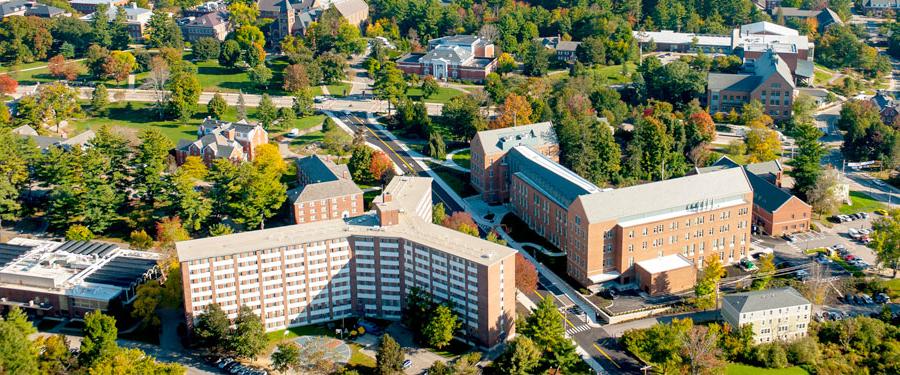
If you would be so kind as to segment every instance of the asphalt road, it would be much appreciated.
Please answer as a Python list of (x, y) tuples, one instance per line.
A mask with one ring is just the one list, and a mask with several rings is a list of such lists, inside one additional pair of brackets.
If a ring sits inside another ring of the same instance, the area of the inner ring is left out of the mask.
[[(365, 114), (357, 112), (334, 112), (335, 115), (355, 132), (361, 127), (365, 127), (366, 133), (365, 138), (366, 142), (373, 144), (385, 152), (404, 174), (426, 177), (430, 177), (427, 173), (412, 157), (399, 142), (393, 141), (386, 131), (382, 130), (377, 127), (367, 123), (364, 119)], [(439, 201), (443, 203), (448, 213), (459, 211), (463, 211), (463, 208), (453, 200), (447, 192), (437, 183), (432, 183), (433, 200)]]

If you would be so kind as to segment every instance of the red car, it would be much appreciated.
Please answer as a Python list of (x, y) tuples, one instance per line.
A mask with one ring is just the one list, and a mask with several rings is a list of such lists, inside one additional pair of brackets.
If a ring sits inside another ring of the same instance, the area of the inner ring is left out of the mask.
[(854, 255), (850, 254), (849, 254), (844, 257), (844, 260), (849, 262), (855, 260), (859, 258)]

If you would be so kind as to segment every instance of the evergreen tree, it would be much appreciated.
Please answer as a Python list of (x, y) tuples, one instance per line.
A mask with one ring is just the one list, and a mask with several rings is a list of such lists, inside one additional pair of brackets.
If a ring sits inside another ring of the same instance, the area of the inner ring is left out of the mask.
[(815, 187), (815, 185), (822, 173), (821, 160), (825, 155), (827, 151), (823, 144), (819, 142), (822, 132), (811, 123), (805, 122), (796, 126), (794, 130), (795, 138), (798, 145), (797, 154), (791, 162), (793, 168), (790, 172), (791, 177), (795, 180), (794, 190), (803, 197), (807, 197), (807, 193)]
[(444, 159), (446, 155), (446, 148), (445, 144), (441, 135), (438, 131), (432, 131), (429, 135), (429, 141), (426, 147), (426, 153), (433, 158), (440, 160)]
[(264, 128), (268, 130), (270, 127), (278, 117), (277, 110), (268, 94), (263, 94), (260, 101), (259, 105), (257, 108), (256, 117)]
[(492, 365), (499, 373), (511, 375), (528, 375), (533, 373), (533, 371), (538, 365), (541, 358), (541, 351), (534, 343), (531, 339), (524, 335), (520, 335), (508, 343), (507, 347), (501, 355), (494, 361)]
[(536, 38), (527, 48), (523, 61), (523, 73), (529, 76), (542, 76), (546, 74), (549, 68), (550, 51), (538, 40)]
[(404, 356), (400, 345), (388, 334), (382, 335), (381, 343), (376, 354), (376, 364), (375, 373), (378, 375), (397, 375), (403, 373), (402, 365), (404, 360)]
[(237, 116), (239, 121), (245, 121), (247, 118), (247, 111), (244, 97), (242, 91), (239, 94), (237, 102)]
[(150, 203), (162, 200), (167, 184), (163, 176), (167, 163), (169, 150), (175, 146), (169, 139), (156, 129), (148, 128), (139, 134), (140, 143), (138, 147), (135, 159), (134, 177), (134, 185), (136, 192), (142, 201)]
[(111, 35), (111, 48), (115, 50), (125, 50), (131, 42), (131, 37), (128, 30), (128, 23), (126, 9), (120, 5), (116, 10), (116, 15), (112, 26)]
[(109, 8), (109, 4), (100, 4), (96, 7), (96, 11), (91, 16), (91, 39), (93, 43), (105, 48), (109, 48), (112, 44), (112, 34), (110, 28), (110, 20), (108, 14)]
[(152, 47), (167, 47), (182, 50), (184, 46), (184, 42), (180, 27), (176, 23), (174, 19), (166, 12), (160, 9), (156, 9), (153, 13), (148, 23), (148, 45)]
[(36, 356), (37, 352), (32, 343), (28, 338), (26, 333), (22, 331), (20, 327), (8, 321), (0, 320), (0, 369), (9, 374), (35, 374), (40, 373), (38, 370), (38, 364)]
[(365, 146), (359, 146), (354, 149), (349, 162), (348, 167), (351, 173), (353, 180), (359, 183), (366, 183), (374, 180), (370, 169), (372, 154), (372, 150)]
[(91, 111), (97, 116), (106, 116), (108, 113), (109, 98), (108, 91), (105, 85), (100, 84), (92, 91), (91, 104)]

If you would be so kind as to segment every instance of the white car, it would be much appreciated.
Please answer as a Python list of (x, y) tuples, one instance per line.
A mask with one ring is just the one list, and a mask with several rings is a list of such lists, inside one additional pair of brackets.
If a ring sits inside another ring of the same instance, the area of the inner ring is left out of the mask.
[(873, 182), (877, 185), (881, 187), (887, 186), (885, 185), (887, 184), (883, 181), (879, 179), (873, 179)]
[(849, 236), (854, 239), (857, 239), (861, 237), (860, 231), (854, 228), (850, 228), (848, 231)]

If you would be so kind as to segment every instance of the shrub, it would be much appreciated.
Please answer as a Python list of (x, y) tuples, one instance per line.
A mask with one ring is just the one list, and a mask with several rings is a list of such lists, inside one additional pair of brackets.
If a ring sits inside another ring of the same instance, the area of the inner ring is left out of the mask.
[(753, 351), (753, 358), (757, 365), (759, 366), (771, 368), (784, 368), (788, 367), (788, 362), (787, 353), (780, 343), (764, 343), (755, 347)]
[(797, 365), (802, 365), (815, 366), (819, 360), (820, 350), (817, 341), (810, 337), (805, 337), (787, 345), (787, 357), (790, 363)]

